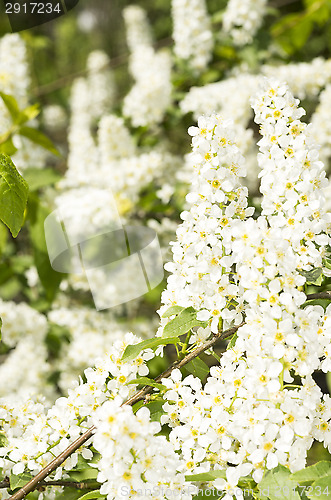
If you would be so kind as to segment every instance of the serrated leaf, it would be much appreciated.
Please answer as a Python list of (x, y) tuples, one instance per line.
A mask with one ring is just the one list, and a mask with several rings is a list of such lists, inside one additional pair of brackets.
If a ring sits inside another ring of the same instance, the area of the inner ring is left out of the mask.
[(185, 364), (185, 369), (187, 370), (196, 377), (200, 378), (202, 381), (209, 374), (210, 370), (210, 369), (207, 364), (198, 357), (196, 357), (186, 365)]
[(179, 342), (179, 337), (173, 337), (171, 338), (155, 338), (146, 340), (137, 344), (127, 346), (122, 356), (121, 361), (128, 361), (132, 360), (139, 355), (142, 350), (148, 348), (154, 349), (160, 345), (175, 344)]
[(60, 180), (62, 176), (52, 168), (38, 169), (40, 168), (28, 168), (24, 170), (24, 177), (29, 186), (30, 191), (36, 190), (42, 187), (48, 186), (54, 184)]
[(87, 493), (77, 499), (80, 500), (88, 500), (98, 498), (106, 498), (104, 494), (103, 496), (100, 492), (101, 491), (94, 491)]
[(163, 331), (162, 337), (164, 338), (178, 336), (183, 335), (196, 326), (206, 326), (208, 322), (198, 320), (196, 316), (197, 316), (197, 311), (193, 307), (189, 307), (184, 309), (173, 319), (166, 324)]
[(309, 285), (309, 284), (313, 285), (320, 286), (323, 280), (323, 272), (322, 268), (315, 268), (309, 271), (300, 270), (299, 273), (306, 278), (306, 284)]
[(6, 107), (10, 114), (13, 121), (15, 123), (21, 113), (18, 104), (16, 100), (13, 96), (0, 92), (0, 95)]
[(309, 487), (309, 489), (307, 489), (306, 493), (307, 497), (313, 500), (330, 500), (331, 492), (331, 474), (318, 479), (312, 483), (311, 488), (311, 492)]
[(235, 345), (236, 341), (238, 337), (237, 333), (235, 333), (231, 338), (231, 339), (228, 344), (226, 350), (232, 349)]
[(51, 140), (41, 132), (38, 130), (32, 127), (23, 126), (19, 129), (18, 133), (23, 136), (27, 138), (34, 143), (46, 149), (55, 155), (59, 156), (60, 155), (58, 151), (55, 147)]
[(31, 480), (33, 476), (30, 474), (24, 472), (21, 474), (17, 475), (11, 474), (10, 477), (10, 489), (13, 490), (23, 487), (25, 484)]
[(28, 185), (21, 175), (20, 175), (10, 157), (4, 154), (0, 153), (0, 218), (5, 225), (9, 228), (13, 236), (16, 237), (22, 226), (24, 219), (24, 214), (27, 202), (28, 192)]
[(140, 378), (133, 379), (126, 383), (126, 385), (134, 384), (143, 385), (154, 387), (160, 389), (158, 390), (163, 390), (167, 387), (162, 384), (155, 382), (154, 380), (147, 377), (138, 377)]
[(267, 471), (261, 482), (260, 482), (258, 486), (261, 493), (263, 497), (267, 496), (271, 500), (300, 500), (299, 493), (295, 489), (297, 485), (296, 481), (291, 479), (291, 474), (289, 470), (283, 466), (279, 465), (274, 469)]
[(184, 307), (176, 305), (174, 305), (167, 309), (162, 315), (163, 318), (165, 318), (169, 317), (173, 315), (177, 315), (182, 311), (184, 310)]
[(199, 481), (203, 482), (212, 481), (219, 478), (226, 479), (226, 471), (224, 470), (215, 470), (213, 471), (190, 475), (185, 475), (185, 480), (188, 481)]
[(320, 461), (320, 462), (291, 474), (290, 478), (300, 483), (303, 482), (309, 482), (331, 474), (331, 462), (327, 461)]
[(151, 421), (160, 421), (161, 416), (165, 414), (165, 412), (162, 408), (165, 402), (163, 401), (152, 401), (146, 405), (150, 412), (150, 417)]

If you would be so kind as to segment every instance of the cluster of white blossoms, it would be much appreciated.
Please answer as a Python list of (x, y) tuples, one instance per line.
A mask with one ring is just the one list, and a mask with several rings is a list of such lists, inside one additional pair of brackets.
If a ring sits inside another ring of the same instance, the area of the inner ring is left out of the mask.
[(96, 411), (93, 421), (97, 429), (93, 438), (93, 446), (101, 455), (98, 465), (99, 473), (97, 478), (102, 484), (100, 492), (107, 495), (107, 500), (123, 498), (150, 498), (154, 500), (163, 500), (178, 497), (188, 500), (196, 493), (196, 488), (185, 480), (185, 475), (181, 471), (181, 460), (166, 436), (157, 435), (161, 429), (160, 423), (151, 421), (149, 409), (145, 408), (139, 409), (135, 415), (130, 406), (120, 406), (121, 401), (113, 401), (107, 401)]
[(147, 15), (145, 10), (137, 5), (131, 5), (125, 8), (124, 8), (122, 12), (125, 23), (126, 33), (126, 39), (128, 47), (132, 54), (138, 46), (144, 46), (149, 47), (152, 45), (153, 39), (151, 29)]
[[(236, 487), (240, 477), (250, 474), (258, 484), (266, 470), (281, 464), (295, 472), (305, 466), (307, 452), (316, 438), (331, 450), (331, 397), (323, 394), (311, 376), (319, 368), (327, 372), (331, 366), (330, 305), (325, 312), (321, 306), (301, 307), (307, 298), (302, 288), (306, 280), (301, 272), (322, 266), (321, 259), (330, 240), (330, 216), (324, 212), (323, 186), (327, 183), (315, 144), (309, 135), (309, 128), (299, 120), (303, 113), (286, 85), (267, 80), (262, 90), (252, 102), (261, 131), (259, 163), (261, 168), (262, 214), (257, 220), (251, 218), (229, 225), (234, 275), (238, 277), (246, 323), (238, 329), (235, 345), (224, 353), (218, 366), (212, 367), (203, 390), (200, 381), (191, 376), (181, 381), (181, 373), (175, 370), (170, 379), (162, 379), (168, 389), (162, 422), (174, 427), (168, 438), (181, 453), (186, 463), (186, 469), (196, 473), (212, 469), (224, 470), (225, 476), (212, 482), (213, 486), (227, 491)], [(209, 129), (206, 123), (215, 123), (215, 116), (200, 122), (200, 135)], [(218, 136), (216, 126), (209, 135), (209, 142), (223, 140), (223, 132)], [(185, 290), (185, 281), (179, 273), (172, 278)], [(226, 166), (226, 160), (219, 151), (219, 162)], [(204, 169), (200, 168), (199, 176), (204, 177)], [(219, 207), (216, 199), (212, 208)], [(189, 235), (194, 238), (196, 234), (193, 230)], [(191, 256), (187, 252), (187, 266)], [(210, 250), (215, 243), (209, 242)]]
[(47, 360), (47, 351), (45, 343), (45, 339), (48, 329), (46, 317), (30, 307), (25, 303), (18, 304), (9, 301), (7, 302), (0, 300), (0, 316), (2, 319), (2, 341), (10, 350), (1, 364), (0, 369), (0, 376), (2, 381), (0, 391), (0, 396), (6, 396), (11, 395), (27, 397), (27, 395), (44, 393), (50, 400), (54, 396), (54, 392), (50, 386), (45, 382), (51, 373), (51, 367)]
[(112, 72), (109, 67), (110, 65), (110, 60), (107, 54), (99, 49), (90, 53), (87, 60), (87, 68), (88, 72), (87, 76), (87, 80), (90, 96), (89, 95), (90, 103), (90, 108), (91, 118), (96, 119), (100, 118), (106, 109), (110, 109), (114, 103), (115, 95), (115, 85)]
[[(213, 482), (213, 486), (226, 491), (237, 486), (240, 477), (251, 473), (256, 483), (261, 480), (265, 469), (271, 469), (281, 464), (295, 471), (305, 467), (306, 453), (316, 438), (331, 450), (331, 397), (323, 394), (312, 378), (314, 371), (320, 369), (327, 372), (331, 366), (330, 305), (325, 312), (320, 306), (299, 307), (307, 300), (302, 288), (306, 279), (299, 271), (322, 267), (321, 259), (330, 240), (330, 216), (324, 212), (323, 186), (327, 183), (315, 144), (309, 135), (309, 128), (299, 120), (303, 113), (286, 85), (267, 80), (262, 90), (252, 102), (263, 137), (259, 144), (261, 152), (258, 159), (261, 168), (262, 214), (257, 220), (251, 218), (229, 225), (229, 237), (238, 283), (244, 303), (245, 324), (237, 330), (238, 337), (234, 346), (224, 353), (219, 366), (213, 367), (203, 389), (199, 380), (191, 376), (181, 381), (180, 371), (174, 371), (170, 379), (161, 381), (168, 389), (162, 422), (173, 426), (169, 439), (182, 454), (187, 469), (196, 472), (212, 469), (224, 469), (226, 476)], [(217, 119), (213, 116), (200, 121), (199, 134), (207, 132), (210, 143), (224, 138), (213, 125)], [(174, 279), (185, 290), (185, 273), (171, 276), (170, 285)], [(226, 160), (219, 150), (217, 161), (226, 166)], [(204, 178), (204, 169), (200, 167), (199, 177)], [(194, 230), (190, 232), (191, 239), (197, 236)], [(197, 240), (194, 248), (200, 249)], [(190, 255), (186, 252), (188, 265)], [(213, 249), (214, 241), (208, 244)], [(163, 295), (168, 299), (168, 291)], [(191, 302), (183, 305), (196, 305)]]
[(123, 115), (131, 119), (133, 127), (146, 126), (152, 126), (161, 122), (167, 109), (171, 102), (171, 92), (172, 88), (171, 79), (171, 71), (172, 63), (170, 53), (166, 50), (155, 51), (152, 45), (152, 37), (147, 17), (144, 10), (137, 6), (131, 6), (124, 10), (124, 17), (126, 25), (127, 35), (127, 41), (131, 54), (130, 56), (129, 67), (130, 72), (135, 81), (134, 85), (124, 99), (123, 106)]
[[(181, 215), (183, 222), (177, 230), (177, 240), (173, 245), (173, 262), (166, 264), (165, 269), (171, 272), (166, 289), (162, 296), (163, 305), (160, 310), (160, 316), (169, 307), (176, 304), (185, 307), (191, 306), (200, 311), (198, 319), (207, 320), (212, 316), (211, 330), (217, 333), (219, 320), (240, 322), (242, 304), (241, 291), (231, 274), (233, 262), (231, 237), (234, 225), (254, 212), (254, 208), (247, 208), (247, 188), (241, 186), (240, 178), (246, 175), (244, 159), (235, 143), (235, 133), (230, 127), (230, 122), (222, 120), (219, 116), (215, 115), (208, 118), (201, 117), (198, 122), (198, 127), (190, 127), (189, 132), (192, 137), (193, 150), (191, 159), (194, 164), (194, 174), (190, 193), (186, 198), (191, 207), (189, 211), (184, 211)], [(170, 319), (161, 318), (161, 330)], [(206, 329), (202, 336), (210, 334), (210, 329)]]
[[(25, 43), (21, 37), (17, 34), (7, 34), (1, 38), (0, 45), (0, 89), (4, 94), (8, 94), (16, 99), (20, 109), (27, 107), (29, 103), (28, 98), (28, 91), (30, 83), (30, 76), (27, 51)], [(29, 166), (37, 167), (41, 168), (44, 164), (48, 153), (44, 149), (21, 136), (13, 134), (13, 144), (18, 150), (13, 156), (13, 160), (18, 169), (22, 170)], [(0, 133), (2, 134), (8, 131), (11, 124), (10, 114), (1, 98), (0, 100)], [(28, 123), (29, 126), (37, 126), (36, 119)]]
[[(126, 347), (142, 340), (132, 334), (128, 333), (121, 340), (115, 341), (111, 347), (96, 362), (94, 368), (88, 368), (85, 372), (86, 383), (82, 381), (73, 388), (68, 390), (68, 397), (60, 397), (53, 406), (49, 406), (45, 401), (35, 398), (23, 403), (21, 398), (9, 397), (0, 399), (0, 419), (4, 441), (0, 450), (0, 465), (5, 475), (19, 474), (25, 471), (35, 474), (48, 464), (55, 456), (59, 454), (82, 433), (92, 425), (92, 417), (97, 408), (105, 402), (117, 397), (121, 402), (133, 395), (137, 388), (137, 384), (125, 385), (129, 381), (148, 374), (147, 360), (153, 357), (153, 353), (146, 350), (132, 361), (122, 363), (121, 358)], [(67, 459), (64, 464), (55, 471), (54, 478), (59, 479), (77, 464), (78, 453), (88, 460), (94, 455), (89, 449), (90, 441)]]
[(205, 69), (211, 59), (213, 46), (213, 36), (211, 30), (211, 23), (207, 11), (205, 0), (172, 0), (173, 37), (174, 41), (174, 53), (179, 58), (187, 61), (190, 67), (199, 72)]
[(262, 66), (261, 71), (267, 77), (271, 77), (279, 79), (281, 81), (286, 81), (294, 95), (301, 99), (308, 97), (315, 97), (319, 94), (320, 90), (330, 82), (331, 76), (331, 59), (323, 59), (322, 57), (318, 57), (309, 62), (292, 63), (278, 66), (266, 65)]
[(82, 307), (78, 308), (74, 308), (56, 307), (48, 315), (49, 321), (63, 327), (66, 327), (70, 335), (70, 342), (61, 344), (61, 352), (56, 367), (60, 374), (58, 386), (64, 391), (71, 387), (75, 384), (77, 379), (87, 367), (93, 365), (97, 359), (103, 356), (116, 340), (123, 339), (126, 329), (116, 321), (111, 314), (98, 312), (92, 309)]
[(321, 160), (326, 166), (331, 156), (331, 126), (329, 118), (329, 110), (331, 102), (331, 84), (328, 84), (322, 92), (321, 92), (318, 105), (311, 119), (311, 133), (315, 140), (320, 146), (319, 152), (319, 156)]
[(131, 55), (130, 69), (135, 80), (135, 84), (124, 99), (123, 108), (123, 112), (124, 116), (129, 117), (134, 127), (155, 125), (161, 122), (167, 109), (171, 102), (171, 68), (172, 64), (169, 51), (161, 50), (157, 52), (152, 47), (142, 46), (138, 46)]
[(261, 25), (266, 12), (267, 0), (229, 0), (223, 16), (223, 30), (231, 35), (234, 43), (239, 46), (248, 44), (252, 42), (256, 33)]

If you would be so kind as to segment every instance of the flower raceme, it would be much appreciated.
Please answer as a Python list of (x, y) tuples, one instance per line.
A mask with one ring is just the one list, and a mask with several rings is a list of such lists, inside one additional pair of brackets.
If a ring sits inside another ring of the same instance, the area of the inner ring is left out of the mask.
[[(218, 365), (211, 368), (206, 383), (191, 375), (183, 379), (181, 371), (175, 368), (169, 377), (161, 379), (162, 409), (161, 423), (170, 426), (169, 438), (160, 434), (161, 426), (144, 406), (136, 412), (120, 404), (137, 388), (134, 378), (149, 374), (146, 362), (155, 355), (150, 349), (133, 361), (123, 361), (122, 354), (127, 345), (138, 343), (138, 338), (129, 333), (124, 342), (117, 341), (107, 355), (84, 372), (86, 380), (70, 390), (68, 398), (60, 398), (47, 412), (38, 401), (21, 409), (16, 402), (1, 404), (0, 415), (8, 443), (0, 449), (1, 464), (6, 474), (40, 470), (50, 453), (59, 452), (86, 427), (94, 423), (93, 447), (97, 452), (98, 481), (102, 483), (101, 491), (109, 500), (121, 498), (121, 491), (127, 498), (136, 498), (139, 492), (158, 491), (152, 498), (164, 499), (178, 493), (189, 499), (195, 494), (189, 475), (209, 473), (208, 485), (224, 491), (226, 500), (243, 497), (240, 480), (249, 476), (258, 484), (266, 471), (282, 465), (293, 472), (305, 467), (307, 452), (315, 439), (331, 450), (331, 398), (323, 394), (311, 376), (317, 370), (329, 371), (331, 366), (331, 304), (327, 309), (314, 305), (305, 306), (306, 296), (304, 289), (307, 274), (313, 269), (322, 269), (324, 256), (330, 241), (330, 216), (323, 211), (323, 189), (327, 183), (316, 145), (309, 134), (309, 127), (300, 121), (303, 112), (285, 84), (268, 79), (252, 103), (262, 135), (259, 158), (263, 212), (255, 220), (247, 199), (247, 190), (241, 183), (245, 173), (245, 161), (237, 145), (231, 122), (216, 115), (199, 118), (198, 127), (189, 128), (193, 147), (191, 159), (195, 165), (191, 191), (187, 198), (189, 209), (182, 214), (183, 223), (177, 229), (177, 240), (173, 245), (173, 262), (166, 265), (170, 274), (167, 287), (162, 296), (160, 336), (173, 317), (162, 314), (173, 305), (194, 309), (206, 326), (190, 333), (187, 341), (191, 350), (220, 328), (240, 324), (244, 315), (246, 323), (237, 330), (237, 338), (223, 355)], [(57, 479), (77, 464), (76, 452), (56, 474)], [(88, 442), (81, 452), (86, 461), (94, 456)]]

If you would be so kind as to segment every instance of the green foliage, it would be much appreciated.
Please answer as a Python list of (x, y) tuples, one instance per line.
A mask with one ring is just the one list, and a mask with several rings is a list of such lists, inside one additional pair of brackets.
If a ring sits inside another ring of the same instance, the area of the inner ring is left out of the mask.
[(88, 493), (87, 493), (77, 499), (80, 500), (88, 500), (98, 498), (106, 498), (105, 496), (100, 493), (100, 491), (93, 491)]
[(13, 162), (7, 155), (0, 153), (0, 218), (4, 224), (8, 227), (14, 238), (17, 236), (23, 224), (25, 210), (27, 202), (28, 192), (28, 186), (26, 182), (17, 170)]
[(162, 384), (155, 382), (154, 380), (147, 377), (140, 377), (135, 379), (128, 381), (127, 384), (127, 385), (132, 384), (136, 384), (141, 385), (154, 387), (162, 391), (163, 390), (167, 387)]
[(163, 331), (163, 338), (178, 336), (182, 335), (186, 333), (194, 327), (199, 326), (205, 327), (207, 324), (207, 322), (198, 320), (196, 316), (197, 316), (197, 311), (195, 311), (193, 307), (189, 307), (184, 309), (173, 319), (166, 324)]
[(185, 480), (188, 481), (198, 481), (203, 482), (212, 481), (218, 478), (226, 479), (226, 474), (225, 470), (215, 470), (213, 471), (190, 475), (185, 475)]
[(259, 485), (260, 498), (263, 499), (268, 498), (271, 500), (300, 500), (299, 494), (296, 490), (297, 482), (293, 479), (289, 470), (285, 467), (279, 464), (276, 468), (267, 471)]
[(55, 147), (50, 139), (41, 132), (38, 130), (34, 128), (26, 126), (21, 126), (18, 132), (18, 133), (23, 136), (27, 138), (32, 142), (46, 149), (55, 155), (59, 155), (58, 151)]
[(162, 315), (163, 318), (171, 317), (173, 315), (177, 315), (184, 310), (184, 307), (176, 305), (174, 305), (167, 309)]
[(29, 205), (29, 213), (30, 225), (29, 232), (30, 240), (33, 250), (35, 266), (36, 266), (40, 280), (44, 288), (47, 300), (50, 302), (54, 299), (62, 280), (65, 275), (54, 270), (51, 266), (48, 255), (44, 229), (44, 221), (50, 212), (46, 207), (39, 202), (38, 198), (34, 196), (30, 196)]
[(323, 273), (322, 268), (314, 268), (313, 270), (307, 271), (302, 270), (298, 272), (306, 278), (306, 284), (309, 285), (314, 285), (319, 286), (322, 284), (323, 280)]
[(11, 474), (10, 477), (10, 489), (13, 490), (23, 487), (27, 482), (31, 480), (33, 476), (30, 474), (24, 472), (18, 475)]
[(204, 381), (205, 377), (206, 378), (209, 373), (210, 370), (207, 364), (198, 357), (196, 357), (186, 365), (185, 366), (185, 370)]
[(154, 349), (161, 345), (176, 344), (180, 341), (178, 337), (166, 338), (156, 338), (149, 339), (141, 342), (137, 344), (127, 346), (124, 352), (122, 357), (122, 361), (128, 361), (132, 360), (139, 355), (142, 350), (149, 348)]
[(322, 461), (294, 473), (289, 477), (299, 484), (298, 489), (301, 493), (305, 493), (308, 498), (315, 500), (319, 499), (323, 500), (327, 500), (331, 492), (331, 462), (327, 461)]
[(56, 183), (61, 179), (61, 175), (51, 168), (46, 168), (42, 169), (30, 167), (24, 170), (24, 177), (29, 186), (30, 191), (34, 191), (41, 188), (52, 185)]

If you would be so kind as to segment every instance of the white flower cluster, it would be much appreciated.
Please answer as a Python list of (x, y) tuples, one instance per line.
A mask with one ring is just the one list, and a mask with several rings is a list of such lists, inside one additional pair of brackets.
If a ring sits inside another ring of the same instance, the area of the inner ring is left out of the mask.
[(9, 301), (7, 302), (0, 300), (0, 316), (2, 319), (2, 340), (8, 347), (12, 348), (5, 357), (0, 366), (0, 376), (2, 381), (0, 391), (0, 396), (14, 395), (27, 397), (28, 394), (43, 393), (50, 398), (54, 396), (53, 392), (45, 383), (51, 371), (51, 367), (47, 361), (47, 351), (45, 343), (45, 339), (48, 329), (46, 317), (30, 307), (25, 303), (18, 304)]
[[(13, 96), (17, 101), (19, 108), (23, 109), (28, 106), (28, 90), (30, 83), (30, 78), (27, 53), (25, 42), (17, 33), (13, 34), (8, 34), (2, 37), (0, 43), (0, 90), (4, 93)], [(13, 145), (19, 149), (13, 157), (13, 160), (16, 166), (21, 170), (29, 166), (41, 168), (44, 166), (45, 160), (48, 153), (44, 149), (37, 145), (33, 144), (27, 139), (14, 133), (13, 138)], [(0, 134), (7, 132), (11, 123), (10, 115), (1, 98), (0, 101)], [(30, 126), (36, 126), (36, 121), (27, 123)]]
[(213, 38), (211, 30), (211, 23), (207, 11), (205, 0), (172, 0), (173, 35), (174, 43), (174, 53), (178, 58), (186, 60), (191, 68), (199, 72), (205, 69), (211, 58), (213, 46)]
[[(122, 362), (121, 358), (126, 347), (141, 341), (138, 337), (128, 333), (123, 340), (116, 341), (102, 358), (98, 359), (94, 368), (85, 369), (86, 383), (81, 382), (68, 391), (68, 397), (60, 397), (52, 407), (48, 407), (44, 400), (30, 400), (22, 404), (22, 400), (14, 397), (0, 400), (0, 420), (5, 441), (0, 450), (0, 465), (5, 475), (20, 474), (25, 470), (33, 474), (37, 473), (51, 461), (55, 455), (59, 454), (84, 431), (92, 425), (92, 417), (95, 410), (107, 400), (117, 398), (122, 401), (132, 395), (136, 390), (136, 384), (126, 385), (127, 382), (136, 378), (140, 375), (147, 376), (148, 370), (145, 361), (153, 357), (153, 353), (146, 351), (131, 362)], [(55, 478), (60, 479), (65, 472), (72, 469), (77, 463), (79, 452), (86, 459), (92, 458), (93, 454), (88, 448), (91, 442), (87, 442), (82, 449), (73, 454), (65, 461), (64, 465), (55, 471)]]
[(320, 146), (319, 155), (320, 158), (326, 166), (331, 156), (331, 126), (329, 118), (329, 110), (331, 102), (331, 84), (328, 84), (325, 88), (321, 93), (319, 99), (319, 103), (311, 119), (311, 133), (314, 138), (316, 142)]
[(168, 107), (171, 101), (171, 68), (172, 64), (170, 54), (165, 50), (155, 52), (152, 47), (138, 46), (132, 54), (130, 67), (132, 75), (135, 80), (135, 84), (124, 99), (123, 108), (123, 115), (130, 118), (134, 127), (155, 125), (161, 122)]
[[(163, 305), (160, 311), (160, 315), (170, 306), (176, 304), (185, 307), (191, 306), (200, 311), (198, 319), (207, 320), (212, 317), (211, 330), (217, 332), (220, 318), (227, 321), (241, 322), (240, 312), (242, 303), (240, 290), (230, 274), (233, 261), (231, 254), (233, 225), (253, 213), (254, 208), (247, 208), (247, 188), (240, 186), (240, 178), (246, 174), (243, 157), (235, 143), (235, 135), (228, 121), (224, 121), (216, 115), (207, 118), (201, 117), (198, 122), (198, 128), (192, 126), (188, 131), (193, 137), (192, 141), (193, 149), (192, 158), (195, 168), (191, 191), (186, 200), (192, 205), (189, 211), (184, 211), (181, 215), (183, 222), (177, 231), (177, 241), (173, 245), (173, 263), (166, 264), (165, 268), (172, 273), (169, 277), (167, 287), (162, 296)], [(161, 319), (162, 328), (169, 319)], [(231, 302), (233, 307), (229, 308)]]
[(235, 345), (224, 353), (219, 366), (211, 368), (211, 374), (202, 390), (200, 380), (191, 376), (182, 381), (180, 372), (175, 370), (170, 379), (161, 381), (169, 389), (165, 396), (168, 401), (163, 407), (167, 414), (161, 421), (173, 427), (169, 437), (176, 448), (181, 451), (187, 469), (197, 473), (211, 469), (224, 469), (227, 478), (215, 480), (212, 485), (227, 492), (237, 486), (240, 477), (251, 473), (256, 483), (261, 480), (265, 469), (271, 469), (282, 463), (293, 472), (305, 467), (306, 453), (316, 438), (331, 450), (331, 397), (323, 394), (311, 376), (315, 370), (321, 369), (326, 372), (331, 366), (330, 305), (325, 312), (320, 306), (301, 307), (307, 297), (301, 289), (306, 280), (299, 270), (321, 267), (321, 258), (329, 241), (330, 217), (323, 210), (323, 187), (326, 181), (323, 166), (319, 161), (315, 144), (306, 132), (307, 126), (299, 120), (303, 113), (286, 85), (267, 80), (262, 90), (252, 102), (263, 137), (259, 144), (261, 152), (259, 158), (262, 180), (262, 215), (256, 220), (250, 218), (229, 226), (233, 259), (244, 303), (245, 324), (238, 329)]
[(318, 57), (309, 62), (292, 63), (284, 65), (276, 66), (266, 65), (262, 66), (261, 70), (264, 75), (269, 78), (271, 77), (276, 78), (281, 81), (286, 81), (294, 95), (301, 99), (308, 97), (314, 97), (318, 95), (321, 89), (329, 83), (331, 78), (331, 59), (323, 59), (322, 57)]
[(123, 108), (123, 115), (131, 119), (132, 124), (134, 127), (155, 125), (161, 122), (168, 107), (171, 101), (171, 68), (172, 64), (169, 52), (165, 50), (155, 51), (152, 46), (152, 41), (151, 32), (145, 11), (141, 8), (137, 6), (131, 6), (124, 10), (124, 17), (126, 24), (128, 44), (131, 52), (129, 67), (131, 73), (135, 81), (135, 83), (124, 99)]
[(230, 34), (235, 44), (240, 46), (248, 44), (252, 42), (256, 33), (261, 25), (266, 12), (267, 0), (229, 0), (223, 16), (223, 28), (225, 32)]
[(149, 22), (147, 16), (146, 11), (142, 8), (137, 5), (130, 5), (122, 10), (125, 23), (127, 44), (131, 53), (133, 53), (138, 46), (142, 46), (151, 47), (153, 39)]
[(92, 365), (111, 347), (114, 342), (123, 338), (126, 330), (108, 313), (103, 313), (90, 309), (81, 307), (68, 309), (68, 308), (61, 307), (53, 310), (48, 314), (48, 319), (55, 324), (63, 326), (67, 328), (71, 336), (70, 343), (62, 345), (60, 357), (56, 367), (60, 373), (60, 378), (58, 382), (59, 387), (64, 391), (72, 387), (78, 376), (82, 374), (87, 367)]
[[(165, 436), (157, 436), (161, 429), (160, 422), (151, 422), (149, 409), (145, 408), (139, 409), (135, 415), (130, 406), (120, 406), (120, 401), (113, 401), (107, 401), (96, 411), (93, 421), (97, 429), (93, 438), (93, 445), (101, 455), (98, 465), (99, 472), (97, 480), (102, 483), (100, 493), (107, 495), (107, 500), (141, 497), (156, 500), (172, 499), (175, 495), (187, 500), (191, 499), (195, 489), (190, 483), (186, 483), (184, 474), (179, 472), (181, 462), (172, 445)], [(190, 485), (190, 492), (187, 490)]]
[(112, 73), (109, 68), (110, 64), (110, 60), (106, 53), (100, 50), (97, 50), (90, 53), (87, 60), (87, 67), (88, 73), (87, 78), (87, 82), (89, 90), (90, 109), (91, 118), (97, 119), (101, 117), (106, 109), (110, 109), (113, 104), (115, 96), (115, 85)]

